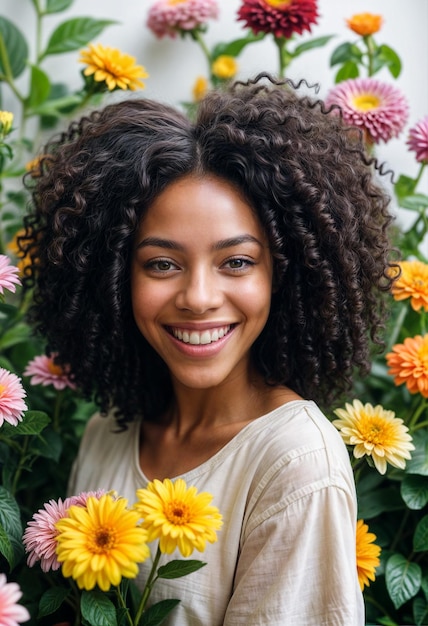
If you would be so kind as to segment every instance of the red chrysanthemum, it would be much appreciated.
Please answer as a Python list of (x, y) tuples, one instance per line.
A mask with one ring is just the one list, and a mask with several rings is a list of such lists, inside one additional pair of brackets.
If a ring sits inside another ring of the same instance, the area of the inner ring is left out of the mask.
[(416, 152), (416, 161), (421, 162), (428, 163), (428, 114), (414, 126), (410, 129), (407, 142), (406, 142), (410, 150)]
[(311, 31), (311, 25), (316, 23), (319, 16), (317, 9), (317, 0), (244, 0), (238, 11), (238, 20), (244, 21), (246, 27), (250, 28), (256, 34), (260, 32), (273, 34), (277, 38), (282, 37), (289, 39), (294, 33), (301, 34), (304, 30)]
[(365, 132), (366, 139), (374, 143), (386, 142), (400, 134), (404, 127), (408, 118), (409, 106), (405, 97), (398, 88), (386, 83), (370, 78), (357, 78), (344, 81), (335, 86), (328, 94), (326, 100), (326, 106), (338, 105), (342, 112), (343, 118), (347, 124), (358, 127)]
[(157, 37), (161, 38), (165, 36), (169, 36), (174, 39), (180, 31), (190, 31), (200, 26), (203, 26), (208, 19), (217, 19), (219, 11), (218, 5), (216, 0), (159, 0), (150, 7), (148, 14), (147, 26)]

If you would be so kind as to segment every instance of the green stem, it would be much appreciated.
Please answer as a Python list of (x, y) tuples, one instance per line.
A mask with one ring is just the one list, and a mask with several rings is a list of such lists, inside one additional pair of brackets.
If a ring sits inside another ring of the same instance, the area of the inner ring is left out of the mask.
[(392, 618), (391, 616), (385, 608), (375, 599), (371, 596), (365, 595), (364, 598), (366, 602), (369, 602), (379, 610), (379, 611), (384, 614), (382, 615), (388, 617), (392, 622)]
[(24, 436), (23, 444), (21, 451), (21, 455), (18, 466), (15, 473), (11, 489), (12, 495), (15, 495), (18, 487), (18, 483), (23, 469), (26, 462), (26, 456), (28, 445), (29, 440), (28, 436)]
[(208, 67), (208, 73), (210, 77), (212, 73), (211, 71), (212, 61), (210, 52), (203, 38), (199, 29), (196, 28), (192, 30), (191, 29), (190, 34), (193, 40), (198, 43), (207, 61)]
[(422, 162), (420, 166), (419, 171), (415, 179), (415, 183), (414, 190), (415, 191), (421, 179), (426, 163)]
[(286, 69), (290, 63), (292, 56), (287, 52), (286, 46), (287, 40), (283, 37), (273, 37), (278, 50), (279, 70), (279, 77), (284, 79)]
[(428, 399), (425, 398), (421, 396), (421, 401), (419, 405), (415, 411), (410, 421), (409, 425), (409, 429), (416, 429), (421, 428), (424, 423), (426, 423), (427, 422), (422, 422), (422, 423), (416, 426), (418, 420), (420, 416), (423, 412), (428, 406)]
[(138, 626), (140, 620), (145, 608), (151, 592), (154, 585), (157, 579), (157, 568), (162, 554), (158, 545), (157, 551), (154, 559), (150, 573), (144, 588), (143, 593), (140, 604), (137, 611), (134, 621), (133, 626)]
[(392, 347), (396, 342), (400, 331), (408, 311), (407, 307), (404, 305), (398, 315), (391, 333), (390, 332), (390, 336), (387, 348), (387, 352), (391, 351)]
[(64, 396), (64, 390), (59, 390), (57, 393), (54, 406), (53, 421), (53, 429), (57, 432), (59, 432), (60, 428), (60, 410)]
[(374, 72), (374, 55), (376, 48), (375, 43), (371, 35), (363, 36), (363, 40), (366, 46), (367, 50), (367, 57), (368, 61), (367, 68), (369, 77), (373, 76)]
[(125, 611), (126, 617), (128, 622), (130, 626), (133, 626), (133, 622), (131, 617), (129, 613), (128, 607), (127, 607), (122, 594), (120, 586), (115, 589), (119, 604)]
[(389, 549), (391, 551), (395, 551), (396, 547), (397, 546), (402, 534), (403, 529), (406, 527), (407, 521), (410, 514), (410, 511), (407, 507), (401, 521), (400, 526), (398, 530), (394, 535), (394, 539)]

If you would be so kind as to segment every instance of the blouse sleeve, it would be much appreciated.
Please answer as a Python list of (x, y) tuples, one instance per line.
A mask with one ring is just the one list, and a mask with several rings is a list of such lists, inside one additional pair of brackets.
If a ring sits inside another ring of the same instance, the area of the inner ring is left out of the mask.
[(357, 575), (355, 545), (355, 496), (342, 486), (321, 484), (296, 495), (292, 501), (274, 501), (269, 489), (262, 495), (247, 523), (236, 570), (233, 594), (228, 607), (223, 626), (284, 626), (364, 626), (364, 606)]

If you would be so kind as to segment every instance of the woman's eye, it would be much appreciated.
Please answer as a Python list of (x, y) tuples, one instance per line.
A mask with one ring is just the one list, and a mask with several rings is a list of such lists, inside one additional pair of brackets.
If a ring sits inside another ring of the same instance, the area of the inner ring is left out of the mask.
[(146, 265), (147, 268), (156, 272), (167, 272), (171, 270), (176, 268), (176, 265), (170, 261), (165, 259), (160, 259), (149, 261)]
[(240, 270), (248, 268), (249, 266), (254, 264), (252, 262), (246, 259), (240, 258), (235, 258), (227, 261), (226, 264), (227, 267), (233, 270)]

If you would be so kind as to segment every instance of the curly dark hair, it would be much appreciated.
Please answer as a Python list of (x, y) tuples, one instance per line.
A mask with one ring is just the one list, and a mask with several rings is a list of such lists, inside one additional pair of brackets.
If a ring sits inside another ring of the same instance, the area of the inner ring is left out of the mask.
[(94, 396), (103, 412), (115, 407), (119, 427), (136, 418), (156, 420), (172, 399), (172, 387), (166, 366), (138, 331), (132, 315), (130, 291), (130, 265), (135, 234), (142, 216), (158, 194), (172, 182), (188, 174), (214, 175), (232, 183), (253, 207), (267, 235), (274, 263), (274, 292), (269, 320), (252, 349), (253, 364), (269, 384), (287, 385), (301, 395), (324, 405), (351, 387), (355, 372), (368, 372), (373, 346), (380, 345), (385, 306), (382, 293), (390, 288), (389, 198), (380, 182), (382, 167), (366, 153), (360, 131), (344, 126), (339, 110), (327, 110), (319, 98), (297, 93), (302, 86), (263, 75), (208, 94), (199, 105), (195, 122), (168, 105), (146, 99), (131, 99), (107, 106), (72, 123), (67, 131), (47, 144), (38, 170), (25, 180), (32, 193), (32, 209), (25, 219), (26, 235), (21, 241), (22, 252), (33, 260), (24, 283), (35, 292), (29, 316), (37, 332), (46, 338), (48, 353), (56, 353), (58, 363), (70, 365), (73, 378), (86, 397)]

